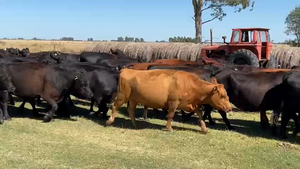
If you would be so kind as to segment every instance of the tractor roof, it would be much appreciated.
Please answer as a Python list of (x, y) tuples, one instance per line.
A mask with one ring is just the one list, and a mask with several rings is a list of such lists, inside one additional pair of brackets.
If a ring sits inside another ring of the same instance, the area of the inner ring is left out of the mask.
[(267, 28), (234, 28), (233, 30), (237, 29), (242, 30), (271, 30)]

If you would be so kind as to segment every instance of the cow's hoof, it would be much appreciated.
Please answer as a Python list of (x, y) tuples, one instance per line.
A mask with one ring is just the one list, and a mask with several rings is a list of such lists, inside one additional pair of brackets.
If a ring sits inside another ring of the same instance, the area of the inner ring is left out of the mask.
[(43, 121), (47, 123), (47, 122), (51, 122), (52, 120), (52, 118), (48, 115), (45, 116)]
[(90, 116), (94, 116), (96, 113), (92, 111), (89, 113)]
[(269, 129), (270, 127), (269, 123), (261, 123), (262, 130), (263, 129)]
[(277, 136), (277, 127), (276, 126), (272, 126), (271, 128), (271, 132), (273, 136)]
[(0, 124), (4, 124), (4, 120), (2, 118), (0, 121)]
[(148, 118), (143, 118), (144, 121), (149, 122), (151, 120)]
[(216, 122), (212, 120), (213, 121), (209, 121), (209, 124), (212, 125), (216, 125)]
[(106, 121), (106, 125), (111, 125), (113, 122), (114, 121), (108, 120)]
[(10, 117), (4, 117), (5, 120), (10, 121), (13, 119)]
[(209, 132), (206, 130), (202, 130), (201, 133), (203, 134), (207, 134)]
[(235, 131), (235, 128), (231, 126), (230, 126), (226, 128), (230, 131)]
[(108, 120), (109, 116), (108, 117), (105, 113), (105, 115), (102, 115), (102, 119), (107, 120)]

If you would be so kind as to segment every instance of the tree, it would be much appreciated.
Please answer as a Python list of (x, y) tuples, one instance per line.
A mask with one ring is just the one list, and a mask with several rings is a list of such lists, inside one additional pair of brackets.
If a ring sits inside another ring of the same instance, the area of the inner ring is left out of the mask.
[(285, 32), (288, 35), (292, 35), (296, 36), (297, 46), (300, 47), (300, 6), (296, 6), (294, 10), (289, 13), (285, 20), (285, 24), (287, 25)]
[[(223, 7), (228, 6), (233, 7), (235, 8), (235, 12), (240, 12), (250, 6), (250, 2), (252, 1), (251, 7), (253, 7), (249, 10), (252, 11), (254, 6), (255, 1), (251, 0), (192, 0), (192, 2), (194, 9), (194, 15), (193, 20), (195, 21), (196, 37), (196, 43), (202, 43), (202, 25), (206, 23), (210, 22), (216, 19), (222, 20), (226, 15), (227, 14), (223, 11)], [(208, 20), (204, 21), (202, 21), (202, 13), (207, 10), (211, 10), (212, 12), (211, 14), (212, 18)]]
[(144, 42), (146, 41), (142, 38), (140, 38), (140, 42)]
[(134, 42), (135, 41), (136, 42), (140, 42), (140, 39), (139, 38), (135, 38)]
[(93, 41), (93, 38), (88, 38), (87, 41)]
[(118, 36), (117, 41), (122, 42), (124, 41), (124, 38), (123, 37), (119, 37)]

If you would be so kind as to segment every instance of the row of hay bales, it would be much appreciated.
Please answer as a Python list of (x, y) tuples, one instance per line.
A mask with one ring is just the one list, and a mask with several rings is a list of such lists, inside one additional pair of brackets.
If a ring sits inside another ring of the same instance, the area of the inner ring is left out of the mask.
[[(150, 43), (121, 42), (99, 42), (86, 46), (85, 51), (100, 52), (109, 52), (111, 48), (114, 49), (118, 49), (124, 52), (128, 56), (132, 58), (137, 58), (139, 57), (146, 61), (149, 61), (157, 59), (181, 59), (194, 61), (200, 58), (201, 53), (201, 49), (203, 46), (207, 46), (210, 44), (205, 44), (181, 43), (160, 43), (156, 42)], [(278, 45), (274, 45), (272, 52), (272, 54), (281, 66), (283, 68), (290, 68), (293, 66), (300, 66), (300, 48), (294, 47), (290, 47)]]

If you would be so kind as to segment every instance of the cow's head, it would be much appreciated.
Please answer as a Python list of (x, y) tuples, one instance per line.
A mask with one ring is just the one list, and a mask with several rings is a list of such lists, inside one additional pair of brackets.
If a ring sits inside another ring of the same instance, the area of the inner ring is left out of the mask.
[(16, 89), (14, 85), (13, 85), (11, 81), (11, 77), (8, 75), (4, 66), (0, 65), (0, 90), (6, 90), (12, 93), (14, 93), (15, 89)]
[(29, 56), (30, 52), (28, 48), (25, 48), (21, 50), (20, 53), (22, 57), (26, 57)]
[(75, 71), (73, 82), (74, 82), (74, 86), (73, 86), (76, 93), (77, 93), (83, 97), (86, 98), (92, 98), (93, 94), (89, 86), (89, 82), (86, 76), (86, 72), (87, 73), (84, 69), (79, 69), (81, 70), (76, 70), (76, 73)]
[(211, 82), (215, 85), (214, 86), (211, 92), (211, 99), (210, 104), (217, 109), (222, 111), (227, 112), (231, 111), (232, 109), (231, 102), (230, 104), (229, 98), (223, 84), (218, 84), (215, 78), (211, 80), (213, 81)]

